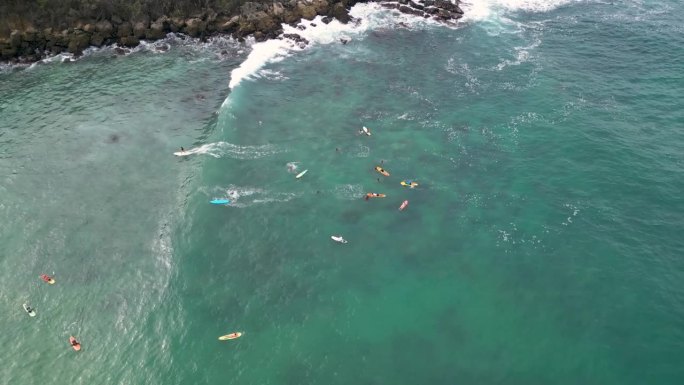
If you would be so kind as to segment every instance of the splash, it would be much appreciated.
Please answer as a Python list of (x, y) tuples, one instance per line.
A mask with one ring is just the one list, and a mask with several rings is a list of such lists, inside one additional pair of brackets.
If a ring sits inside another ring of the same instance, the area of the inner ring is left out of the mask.
[(247, 40), (252, 46), (252, 51), (244, 62), (238, 67), (231, 72), (231, 79), (228, 87), (232, 90), (245, 79), (253, 75), (268, 63), (280, 61), (286, 57), (290, 51), (296, 49), (294, 42), (288, 39), (280, 39), (268, 40), (263, 42), (255, 43), (253, 39)]
[(299, 167), (300, 166), (298, 166), (300, 162), (292, 161), (294, 162), (288, 162), (286, 165), (288, 172), (294, 174), (295, 172), (296, 174)]

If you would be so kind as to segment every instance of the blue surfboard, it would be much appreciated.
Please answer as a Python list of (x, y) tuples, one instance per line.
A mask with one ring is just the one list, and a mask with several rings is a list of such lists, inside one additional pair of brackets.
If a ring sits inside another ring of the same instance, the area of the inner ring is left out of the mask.
[(211, 204), (220, 205), (229, 204), (230, 202), (230, 200), (224, 199), (215, 199), (210, 201)]

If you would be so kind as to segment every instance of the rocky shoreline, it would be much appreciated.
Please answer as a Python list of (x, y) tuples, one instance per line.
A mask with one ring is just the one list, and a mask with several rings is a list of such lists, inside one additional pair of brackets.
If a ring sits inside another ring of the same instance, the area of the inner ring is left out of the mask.
[[(108, 19), (98, 20), (79, 20), (70, 28), (59, 30), (53, 28), (37, 29), (30, 26), (22, 30), (14, 29), (7, 38), (0, 37), (0, 62), (28, 63), (40, 60), (48, 56), (66, 52), (79, 56), (87, 47), (98, 47), (118, 44), (123, 47), (135, 47), (143, 40), (152, 41), (162, 39), (169, 33), (181, 33), (197, 38), (205, 38), (219, 34), (230, 35), (240, 40), (252, 35), (257, 41), (275, 38), (282, 34), (282, 23), (295, 25), (302, 19), (310, 20), (319, 15), (323, 16), (322, 22), (327, 23), (335, 19), (343, 23), (350, 22), (349, 8), (362, 0), (343, 0), (335, 2), (324, 0), (289, 0), (291, 1), (266, 3), (248, 2), (241, 5), (237, 12), (230, 14), (210, 9), (186, 18), (163, 16), (151, 21), (149, 17), (142, 17), (136, 20), (125, 20), (115, 15)], [(453, 23), (464, 15), (457, 0), (399, 0), (397, 1), (380, 1), (381, 6), (404, 13), (431, 19), (446, 23)], [(285, 37), (296, 41), (300, 44), (306, 44), (306, 40), (295, 34), (289, 34)]]

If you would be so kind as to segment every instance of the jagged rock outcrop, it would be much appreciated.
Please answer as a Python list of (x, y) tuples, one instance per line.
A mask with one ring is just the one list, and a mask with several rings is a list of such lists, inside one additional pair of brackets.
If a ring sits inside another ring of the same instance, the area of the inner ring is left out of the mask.
[(402, 13), (429, 18), (442, 22), (454, 22), (462, 17), (463, 12), (457, 3), (453, 3), (448, 0), (399, 0), (395, 2), (381, 2), (382, 6), (389, 9), (395, 9)]
[[(169, 17), (157, 14), (152, 20), (149, 12), (129, 21), (119, 14), (112, 14), (105, 18), (97, 20), (85, 18), (76, 9), (70, 9), (64, 20), (57, 25), (37, 28), (31, 23), (27, 23), (25, 28), (12, 30), (4, 36), (0, 33), (0, 61), (35, 61), (49, 54), (55, 54), (66, 51), (79, 55), (89, 46), (100, 46), (114, 44), (126, 47), (133, 47), (139, 44), (141, 39), (152, 40), (162, 39), (169, 32), (181, 32), (193, 37), (204, 38), (216, 33), (230, 34), (240, 39), (250, 35), (260, 40), (278, 37), (282, 32), (282, 23), (296, 25), (302, 18), (311, 20), (318, 15), (324, 16), (322, 23), (331, 23), (334, 18), (345, 24), (351, 20), (348, 9), (360, 0), (285, 0), (269, 2), (244, 2), (237, 11), (229, 13), (209, 8), (185, 17)], [(395, 2), (380, 2), (384, 6), (404, 13), (431, 18), (444, 22), (451, 22), (461, 18), (463, 13), (458, 4), (458, 0), (454, 4), (449, 0), (399, 0)], [(297, 35), (285, 36), (301, 46), (309, 43)]]

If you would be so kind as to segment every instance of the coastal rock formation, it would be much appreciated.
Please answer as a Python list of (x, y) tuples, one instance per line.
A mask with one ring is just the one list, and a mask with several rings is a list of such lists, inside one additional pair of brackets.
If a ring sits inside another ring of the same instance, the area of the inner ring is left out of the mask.
[[(17, 61), (30, 62), (38, 60), (47, 55), (68, 52), (79, 56), (87, 47), (115, 44), (124, 47), (135, 47), (142, 39), (151, 40), (161, 39), (171, 32), (180, 32), (196, 38), (205, 38), (214, 34), (230, 34), (240, 40), (251, 35), (257, 40), (276, 38), (282, 34), (282, 23), (295, 25), (302, 19), (312, 19), (319, 15), (324, 16), (322, 22), (327, 24), (336, 19), (345, 24), (350, 21), (349, 8), (360, 0), (285, 0), (269, 2), (244, 2), (236, 11), (207, 8), (184, 17), (165, 15), (149, 10), (134, 17), (127, 18), (115, 13), (100, 17), (83, 14), (72, 8), (65, 14), (64, 19), (49, 25), (41, 25), (41, 20), (21, 19), (12, 23), (0, 16), (0, 23), (6, 22), (7, 26), (0, 25), (0, 61)], [(394, 9), (400, 12), (433, 19), (448, 23), (459, 19), (463, 13), (458, 4), (447, 0), (400, 0), (380, 2), (383, 7)], [(300, 46), (309, 43), (298, 35), (287, 36)]]
[(395, 9), (402, 13), (429, 18), (442, 22), (450, 23), (459, 19), (463, 16), (463, 12), (457, 3), (453, 3), (447, 0), (401, 0), (397, 1), (387, 1), (381, 2), (382, 6), (389, 9)]

